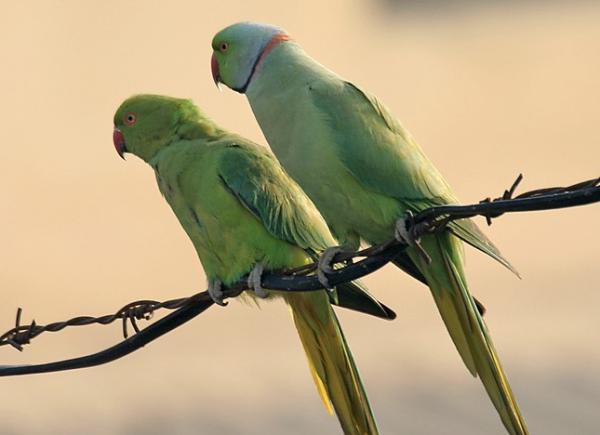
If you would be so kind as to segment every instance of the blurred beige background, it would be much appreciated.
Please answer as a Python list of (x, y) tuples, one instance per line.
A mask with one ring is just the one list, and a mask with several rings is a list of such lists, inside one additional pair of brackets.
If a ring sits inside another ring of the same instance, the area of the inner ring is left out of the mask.
[[(234, 21), (253, 20), (281, 24), (321, 62), (379, 96), (417, 137), (465, 203), (501, 193), (521, 170), (525, 174), (524, 189), (567, 184), (600, 175), (600, 4), (592, 2), (510, 2), (505, 6), (476, 6), (475, 2), (427, 3), (427, 7), (387, 7), (393, 2), (329, 1), (280, 2), (268, 0), (247, 2), (66, 1), (4, 2), (0, 3), (0, 120), (0, 147), (0, 330), (11, 328), (17, 306), (24, 307), (24, 321), (50, 322), (82, 314), (105, 314), (136, 298), (167, 299), (203, 289), (204, 275), (190, 243), (156, 188), (151, 170), (131, 156), (125, 164), (115, 153), (111, 140), (113, 110), (132, 93), (149, 92), (191, 97), (223, 126), (264, 143), (244, 97), (214, 88), (209, 71), (211, 34)], [(315, 392), (293, 327), (283, 304), (271, 304), (258, 311), (234, 301), (226, 309), (216, 308), (143, 350), (109, 365), (75, 372), (0, 379), (0, 434), (339, 434), (336, 420), (326, 415)], [(481, 254), (468, 250), (468, 268), (472, 289), (488, 307), (487, 321), (533, 434), (596, 434), (600, 425), (600, 277), (600, 206), (502, 217), (487, 231), (524, 275), (521, 282)], [(400, 314), (396, 322), (386, 322), (346, 312), (339, 312), (384, 434), (504, 434), (503, 429), (479, 382), (468, 376), (444, 329), (426, 289), (390, 267), (366, 280), (375, 293)], [(45, 334), (22, 353), (0, 347), (0, 364), (39, 362), (91, 352), (118, 341), (120, 325)]]

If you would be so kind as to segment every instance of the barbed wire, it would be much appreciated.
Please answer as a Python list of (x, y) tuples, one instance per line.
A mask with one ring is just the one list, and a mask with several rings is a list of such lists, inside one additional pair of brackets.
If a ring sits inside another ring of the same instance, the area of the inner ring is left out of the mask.
[[(0, 336), (0, 346), (9, 345), (21, 351), (23, 346), (44, 332), (57, 332), (69, 327), (96, 324), (106, 325), (121, 319), (124, 341), (102, 351), (81, 357), (36, 365), (0, 365), (0, 376), (5, 376), (66, 370), (93, 366), (112, 361), (128, 354), (192, 319), (214, 304), (206, 290), (192, 296), (164, 301), (140, 300), (129, 303), (112, 314), (97, 317), (80, 316), (64, 321), (41, 325), (33, 321), (28, 324), (21, 324), (22, 309), (17, 310), (15, 326)], [(513, 198), (514, 192), (523, 178), (520, 174), (511, 186), (501, 197), (493, 199), (487, 198), (477, 204), (465, 205), (447, 205), (429, 208), (415, 215), (408, 215), (407, 229), (416, 242), (423, 235), (443, 230), (450, 221), (482, 215), (489, 225), (494, 219), (506, 213), (535, 211), (570, 207), (600, 202), (600, 177), (565, 187), (544, 188), (525, 192)], [(374, 272), (399, 255), (408, 246), (394, 238), (384, 243), (354, 252), (343, 252), (335, 256), (334, 261), (343, 265), (328, 275), (329, 283), (334, 286), (360, 278)], [(313, 273), (317, 267), (317, 262), (302, 267), (266, 274), (262, 278), (263, 288), (281, 291), (310, 291), (321, 290), (323, 285)], [(225, 298), (236, 297), (249, 288), (245, 277), (238, 282), (222, 289)], [(177, 310), (140, 331), (138, 320), (150, 320), (157, 310)], [(129, 336), (128, 323), (136, 333)], [(360, 261), (354, 262), (357, 257)]]

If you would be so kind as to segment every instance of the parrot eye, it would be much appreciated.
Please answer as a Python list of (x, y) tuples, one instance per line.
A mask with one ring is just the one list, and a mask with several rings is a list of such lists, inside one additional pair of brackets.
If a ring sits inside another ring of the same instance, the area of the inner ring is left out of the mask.
[(125, 124), (130, 126), (134, 124), (136, 124), (135, 123), (137, 119), (135, 114), (133, 113), (127, 113), (124, 118), (124, 122)]
[(222, 42), (219, 47), (221, 52), (225, 52), (229, 48), (229, 44), (226, 42)]

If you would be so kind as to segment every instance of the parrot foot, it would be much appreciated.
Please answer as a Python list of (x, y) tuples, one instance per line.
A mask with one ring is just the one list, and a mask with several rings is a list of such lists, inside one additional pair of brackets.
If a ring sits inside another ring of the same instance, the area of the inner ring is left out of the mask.
[(265, 299), (268, 296), (268, 292), (264, 289), (263, 289), (261, 281), (264, 268), (263, 264), (259, 263), (255, 265), (255, 266), (248, 276), (247, 280), (247, 284), (249, 289), (253, 290), (257, 297)]
[(399, 218), (396, 222), (394, 234), (395, 239), (400, 242), (416, 249), (418, 253), (427, 264), (431, 263), (431, 258), (421, 245), (419, 239), (414, 232), (413, 219), (413, 214), (408, 210), (406, 217)]
[(334, 246), (326, 249), (322, 252), (318, 260), (317, 271), (317, 276), (320, 283), (328, 290), (333, 290), (333, 285), (332, 287), (326, 275), (334, 272), (332, 265), (333, 261), (337, 255), (348, 251), (342, 247), (338, 246)]
[(228, 302), (224, 302), (223, 299), (224, 295), (222, 289), (222, 285), (221, 281), (217, 279), (218, 280), (209, 280), (208, 288), (208, 292), (213, 302), (220, 306), (224, 306), (228, 305)]

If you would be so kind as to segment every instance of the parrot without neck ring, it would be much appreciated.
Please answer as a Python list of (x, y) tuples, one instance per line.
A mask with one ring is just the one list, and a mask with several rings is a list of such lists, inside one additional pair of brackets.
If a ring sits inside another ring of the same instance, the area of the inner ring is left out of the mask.
[(335, 412), (345, 433), (358, 435), (377, 434), (377, 427), (357, 368), (331, 303), (387, 319), (393, 319), (396, 314), (375, 299), (357, 282), (340, 285), (333, 292), (321, 291), (298, 293), (267, 291), (260, 286), (261, 271), (296, 267), (312, 262), (324, 249), (336, 243), (315, 207), (293, 180), (288, 177), (274, 157), (265, 149), (244, 138), (221, 129), (197, 109), (191, 101), (156, 95), (137, 95), (123, 102), (115, 114), (113, 141), (118, 154), (131, 153), (141, 158), (154, 169), (159, 188), (194, 245), (209, 280), (209, 291), (215, 302), (223, 304), (220, 283), (231, 284), (250, 273), (249, 284), (257, 296), (283, 299), (289, 306), (308, 360), (310, 370), (324, 404), (330, 413)]

